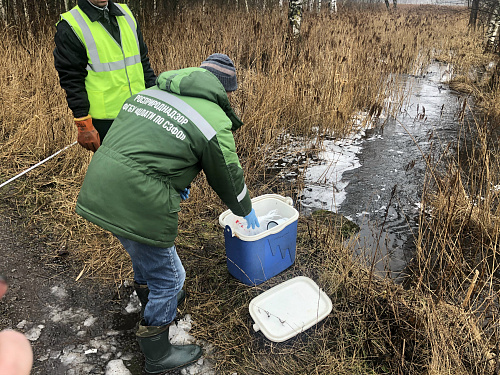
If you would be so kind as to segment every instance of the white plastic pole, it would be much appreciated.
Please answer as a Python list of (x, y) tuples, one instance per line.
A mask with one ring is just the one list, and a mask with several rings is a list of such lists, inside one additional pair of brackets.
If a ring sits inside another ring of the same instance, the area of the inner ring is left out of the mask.
[(49, 160), (57, 155), (63, 151), (73, 146), (78, 142), (76, 141), (71, 144), (58, 151), (45, 159), (36, 164), (17, 175), (8, 180), (0, 185), (0, 189), (1, 188), (6, 185), (23, 175), (28, 172), (32, 170)]

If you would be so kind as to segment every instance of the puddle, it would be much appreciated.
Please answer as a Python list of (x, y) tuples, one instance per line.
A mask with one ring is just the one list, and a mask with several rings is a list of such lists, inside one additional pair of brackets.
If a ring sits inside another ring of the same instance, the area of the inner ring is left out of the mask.
[(377, 119), (371, 129), (362, 129), (354, 136), (341, 142), (325, 141), (320, 163), (309, 166), (305, 173), (305, 188), (299, 199), (302, 213), (309, 213), (319, 209), (325, 209), (344, 215), (361, 227), (353, 246), (358, 255), (364, 257), (369, 264), (375, 263), (375, 269), (396, 279), (401, 276), (413, 253), (414, 234), (418, 229), (416, 220), (418, 216), (426, 166), (423, 155), (440, 154), (443, 149), (455, 143), (460, 126), (459, 116), (465, 96), (448, 88), (446, 84), (450, 76), (449, 68), (434, 62), (422, 76), (405, 76), (400, 79), (406, 94), (406, 101), (396, 115)]

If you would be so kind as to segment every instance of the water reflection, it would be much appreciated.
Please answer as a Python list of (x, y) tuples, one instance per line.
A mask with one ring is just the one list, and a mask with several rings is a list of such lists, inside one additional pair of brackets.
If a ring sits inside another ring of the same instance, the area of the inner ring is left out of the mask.
[(420, 202), (426, 169), (426, 156), (439, 155), (446, 149), (454, 146), (460, 126), (460, 116), (465, 96), (448, 88), (445, 82), (449, 79), (449, 67), (434, 62), (423, 76), (403, 76), (400, 84), (404, 91), (405, 103), (385, 118), (380, 118), (371, 129), (362, 131), (346, 143), (326, 142), (323, 163), (312, 166), (305, 172), (306, 186), (300, 200), (302, 212), (306, 213), (319, 209), (327, 209), (344, 215), (360, 226), (360, 231), (353, 244), (356, 252), (377, 270), (396, 278), (401, 275), (413, 254), (413, 242), (418, 228), (416, 219), (419, 213)]

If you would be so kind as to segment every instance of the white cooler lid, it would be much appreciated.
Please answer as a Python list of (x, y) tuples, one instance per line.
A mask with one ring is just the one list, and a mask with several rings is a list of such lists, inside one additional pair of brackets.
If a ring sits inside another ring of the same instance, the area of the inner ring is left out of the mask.
[(254, 298), (249, 305), (249, 311), (254, 323), (253, 327), (255, 331), (261, 330), (264, 335), (270, 340), (276, 342), (283, 342), (313, 326), (326, 317), (332, 311), (332, 303), (330, 299), (318, 286), (314, 281), (309, 278), (302, 276), (298, 276), (274, 287)]

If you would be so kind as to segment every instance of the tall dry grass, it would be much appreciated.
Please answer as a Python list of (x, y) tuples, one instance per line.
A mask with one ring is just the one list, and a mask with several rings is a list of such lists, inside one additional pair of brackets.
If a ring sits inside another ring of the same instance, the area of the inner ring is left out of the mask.
[[(446, 212), (460, 206), (468, 219), (477, 216), (477, 234), (496, 229), (496, 219), (485, 220), (484, 213), (476, 212), (478, 199), (470, 206), (470, 194), (446, 187), (447, 177), (443, 175), (441, 192), (456, 191), (456, 202), (469, 202), (450, 206), (441, 196), (432, 200), (436, 212), (440, 212), (445, 236), (441, 240), (440, 233), (419, 243), (418, 285), (408, 291), (388, 280), (380, 280), (363, 268), (332, 223), (302, 216), (299, 221), (296, 262), (290, 269), (258, 287), (250, 288), (238, 283), (227, 273), (222, 232), (216, 220), (225, 208), (201, 176), (194, 182), (190, 199), (183, 203), (177, 247), (188, 274), (186, 283), (191, 295), (187, 310), (194, 318), (193, 334), (214, 346), (212, 357), (219, 373), (264, 374), (397, 374), (491, 373), (497, 364), (494, 349), (479, 318), (461, 305), (468, 291), (467, 284), (458, 284), (459, 278), (470, 274), (474, 268), (465, 268), (456, 276), (449, 270), (448, 253), (440, 251), (456, 240), (451, 229), (465, 232), (465, 226), (456, 215), (444, 216)], [(482, 55), (481, 34), (467, 31), (467, 15), (456, 8), (422, 7), (402, 7), (394, 13), (375, 8), (365, 10), (344, 8), (337, 15), (305, 14), (301, 40), (288, 40), (285, 16), (278, 11), (242, 13), (216, 8), (204, 13), (198, 8), (184, 10), (175, 17), (162, 17), (141, 24), (155, 72), (197, 65), (210, 53), (223, 52), (231, 56), (237, 65), (240, 88), (233, 100), (246, 125), (235, 135), (252, 196), (273, 191), (285, 195), (296, 195), (299, 186), (282, 184), (265, 174), (266, 163), (273, 158), (273, 151), (287, 145), (281, 134), (313, 136), (328, 134), (340, 137), (354, 130), (352, 117), (361, 111), (373, 114), (379, 112), (392, 86), (388, 75), (402, 73), (419, 74), (432, 57), (450, 62), (463, 77), (462, 83), (475, 88), (469, 72), (487, 63), (489, 56)], [(12, 29), (1, 30), (0, 59), (0, 137), (1, 178), (6, 179), (74, 141), (76, 132), (53, 66), (52, 54), (54, 29), (48, 29), (36, 40), (28, 35), (17, 36)], [(114, 237), (75, 215), (74, 204), (91, 154), (75, 146), (12, 184), (1, 195), (12, 198), (24, 215), (43, 230), (55, 256), (69, 252), (80, 268), (75, 277), (89, 277), (119, 283), (133, 276), (129, 260)], [(250, 331), (251, 323), (247, 308), (249, 300), (263, 290), (295, 275), (311, 276), (334, 301), (334, 311), (322, 324), (284, 344), (273, 344)], [(437, 282), (430, 274), (453, 275), (439, 294), (433, 289)], [(438, 262), (436, 267), (425, 266), (432, 249)], [(484, 272), (492, 276), (497, 265), (494, 261)], [(487, 203), (496, 204), (496, 197), (492, 191)], [(488, 166), (489, 176), (496, 175), (497, 168)], [(476, 303), (478, 294), (475, 290), (469, 301)], [(484, 172), (475, 185), (483, 184)]]
[[(416, 243), (416, 252), (412, 268), (415, 276), (412, 282), (412, 287), (417, 293), (421, 292), (434, 297), (453, 317), (457, 312), (462, 317), (458, 327), (467, 322), (475, 322), (475, 328), (470, 334), (488, 344), (482, 353), (459, 347), (457, 353), (474, 353), (480, 356), (475, 360), (484, 363), (498, 356), (499, 289), (500, 285), (498, 257), (500, 226), (500, 208), (499, 204), (500, 184), (500, 165), (497, 129), (490, 121), (490, 113), (483, 113), (481, 116), (465, 118), (460, 130), (461, 137), (456, 144), (457, 152), (447, 152), (440, 156), (438, 160), (430, 165), (422, 201), (422, 213), (420, 217), (420, 229)], [(445, 358), (450, 352), (446, 349), (436, 347), (436, 353), (441, 358)], [(448, 358), (450, 365), (462, 365), (463, 361), (459, 358)], [(495, 372), (499, 368), (496, 361)]]

